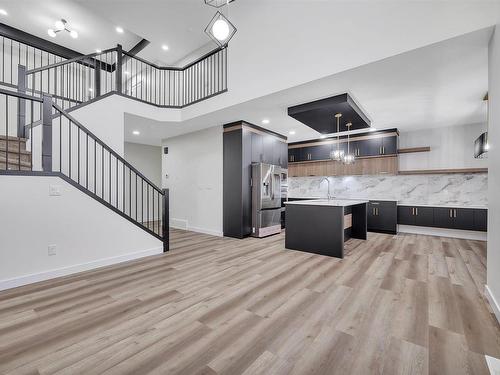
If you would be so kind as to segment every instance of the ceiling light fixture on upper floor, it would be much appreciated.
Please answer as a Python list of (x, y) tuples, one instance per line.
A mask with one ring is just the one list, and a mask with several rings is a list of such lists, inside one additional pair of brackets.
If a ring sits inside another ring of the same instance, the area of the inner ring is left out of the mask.
[(96, 49), (96, 53), (102, 53), (102, 50), (100, 49)]
[(169, 49), (168, 45), (164, 45), (166, 44), (162, 45), (162, 49), (165, 51), (168, 51)]
[(78, 38), (78, 32), (70, 29), (66, 20), (63, 19), (56, 21), (54, 25), (55, 29), (50, 28), (49, 30), (48, 28), (48, 35), (51, 37), (56, 37), (59, 32), (63, 31), (67, 31), (70, 35), (74, 39)]
[[(218, 10), (212, 19), (205, 29), (205, 33), (216, 43), (222, 48), (226, 46), (237, 31), (236, 27), (229, 21), (227, 17), (228, 11), (228, 6), (230, 2), (235, 0), (205, 0), (205, 4), (215, 7), (222, 8), (220, 12)], [(225, 5), (226, 15), (223, 14), (224, 8)]]
[(324, 139), (328, 136), (325, 134), (321, 134), (320, 137), (320, 139)]
[(290, 130), (289, 133), (291, 135), (295, 135), (296, 133), (296, 131), (294, 130)]
[(120, 33), (120, 34), (124, 32), (124, 29), (122, 27), (118, 26), (115, 28), (116, 32)]
[(260, 122), (265, 125), (266, 125), (270, 123), (270, 120), (268, 119), (264, 119)]
[(135, 135), (140, 135), (140, 131), (136, 130), (135, 129), (132, 133)]
[(2, 9), (0, 9), (0, 15), (5, 16), (9, 15), (8, 14), (6, 10)]

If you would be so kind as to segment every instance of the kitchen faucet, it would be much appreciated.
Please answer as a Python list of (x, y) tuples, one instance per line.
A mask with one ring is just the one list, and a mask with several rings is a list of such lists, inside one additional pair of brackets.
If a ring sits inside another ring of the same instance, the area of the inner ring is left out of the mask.
[(321, 184), (324, 180), (326, 180), (328, 184), (328, 188), (327, 199), (330, 200), (334, 198), (331, 194), (330, 191), (330, 182), (329, 178), (325, 177), (320, 181), (320, 186)]

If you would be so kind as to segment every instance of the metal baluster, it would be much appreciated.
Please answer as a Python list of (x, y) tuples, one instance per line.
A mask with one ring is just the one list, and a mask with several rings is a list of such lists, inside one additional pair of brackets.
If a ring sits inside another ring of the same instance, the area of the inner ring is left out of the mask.
[(71, 124), (72, 124), (71, 120), (68, 120), (69, 124), (69, 177), (71, 178), (72, 159), (71, 150), (72, 139), (71, 136)]
[(89, 175), (88, 164), (89, 160), (88, 149), (89, 136), (87, 132), (86, 134), (86, 189), (88, 189), (88, 183)]
[(101, 147), (101, 197), (104, 201), (105, 196), (104, 195), (104, 148), (102, 144)]
[(111, 178), (112, 174), (111, 165), (111, 153), (112, 152), (108, 151), (109, 155), (109, 188), (108, 186), (109, 192), (109, 202), (111, 205)]
[(77, 124), (77, 129), (78, 135), (77, 139), (78, 143), (78, 149), (77, 147), (78, 157), (78, 169), (77, 167), (78, 175), (78, 182), (80, 185), (80, 129), (78, 125)]

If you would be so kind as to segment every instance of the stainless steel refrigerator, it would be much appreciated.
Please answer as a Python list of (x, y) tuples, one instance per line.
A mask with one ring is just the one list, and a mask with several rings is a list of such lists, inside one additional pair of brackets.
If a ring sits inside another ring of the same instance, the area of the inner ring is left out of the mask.
[(252, 236), (257, 237), (264, 237), (281, 232), (281, 192), (282, 170), (280, 166), (276, 165), (261, 163), (252, 163)]

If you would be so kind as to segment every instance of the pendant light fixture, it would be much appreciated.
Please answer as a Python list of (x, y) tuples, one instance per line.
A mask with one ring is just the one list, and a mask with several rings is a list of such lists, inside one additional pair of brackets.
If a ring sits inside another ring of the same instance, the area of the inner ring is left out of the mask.
[(337, 138), (336, 149), (331, 151), (330, 156), (331, 159), (335, 161), (342, 161), (344, 156), (344, 150), (340, 150), (340, 140), (339, 135), (340, 127), (340, 119), (343, 115), (340, 113), (335, 114), (335, 115), (337, 127), (336, 132), (337, 130)]
[(349, 134), (350, 128), (352, 125), (352, 123), (347, 123), (346, 125), (348, 133), (347, 134), (347, 152), (343, 157), (343, 163), (347, 165), (353, 164), (355, 162), (355, 158), (354, 154), (350, 152), (350, 143)]
[[(222, 48), (226, 46), (235, 34), (237, 30), (236, 28), (221, 11), (217, 11), (215, 15), (205, 29), (205, 33), (216, 43)], [(221, 8), (225, 5), (226, 7), (226, 16), (227, 14), (228, 6), (230, 2), (235, 0), (213, 0), (211, 1), (205, 0), (206, 4), (214, 7)]]
[(64, 31), (68, 32), (72, 38), (78, 38), (78, 34), (76, 30), (71, 30), (68, 25), (66, 20), (62, 19), (55, 22), (55, 29), (48, 29), (48, 35), (51, 37), (56, 37), (58, 32)]

